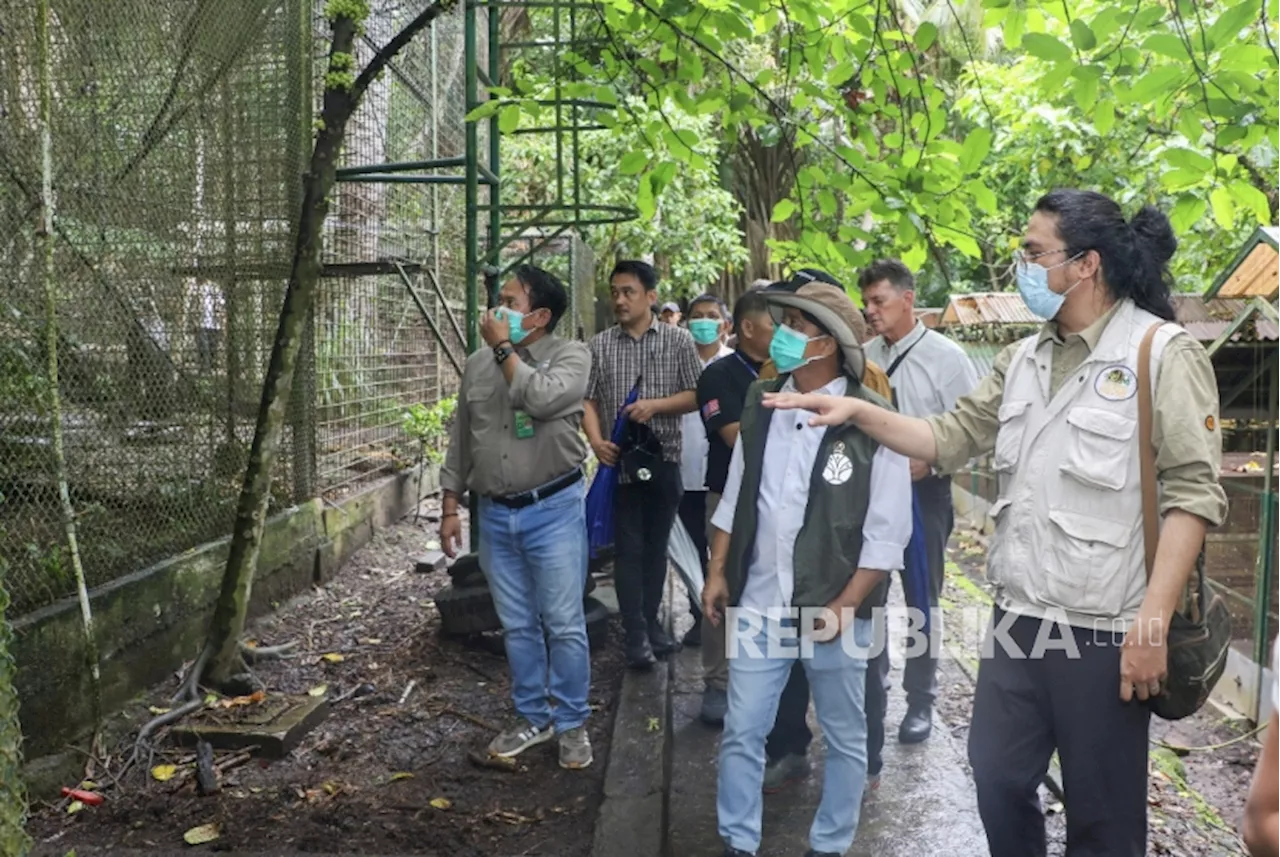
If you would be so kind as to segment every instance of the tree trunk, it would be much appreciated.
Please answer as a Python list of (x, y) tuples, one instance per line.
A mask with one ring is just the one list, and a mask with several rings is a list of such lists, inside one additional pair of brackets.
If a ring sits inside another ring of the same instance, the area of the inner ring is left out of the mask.
[(24, 857), (29, 853), (32, 844), (24, 829), (27, 807), (22, 775), (22, 732), (19, 716), (19, 701), (15, 686), (17, 669), (10, 652), (13, 643), (12, 632), (5, 614), (9, 605), (9, 597), (2, 578), (8, 566), (0, 558), (0, 854)]
[(391, 58), (440, 15), (452, 8), (456, 0), (440, 0), (430, 5), (383, 47), (354, 81), (354, 42), (360, 22), (340, 13), (332, 21), (332, 36), (320, 124), (304, 184), (303, 201), (289, 280), (263, 388), (254, 435), (237, 510), (230, 552), (206, 647), (209, 656), (204, 680), (219, 686), (244, 669), (238, 646), (245, 625), (270, 494), (272, 472), (286, 420), (293, 378), (320, 274), (323, 230), (348, 121), (366, 91)]

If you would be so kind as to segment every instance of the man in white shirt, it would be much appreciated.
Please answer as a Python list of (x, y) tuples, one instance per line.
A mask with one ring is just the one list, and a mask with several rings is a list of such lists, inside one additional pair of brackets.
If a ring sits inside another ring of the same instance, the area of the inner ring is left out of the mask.
[[(911, 531), (911, 491), (908, 461), (860, 433), (811, 427), (808, 412), (772, 412), (761, 403), (763, 394), (780, 390), (818, 391), (867, 400), (888, 408), (888, 402), (861, 384), (866, 359), (854, 331), (854, 306), (840, 287), (814, 281), (793, 292), (765, 293), (782, 318), (769, 349), (780, 377), (751, 385), (723, 496), (713, 517), (713, 544), (703, 602), (704, 613), (715, 625), (728, 622), (729, 704), (720, 746), (717, 812), (726, 857), (752, 857), (760, 846), (766, 742), (782, 692), (797, 656), (807, 673), (827, 749), (822, 799), (810, 830), (808, 857), (838, 857), (853, 844), (866, 777), (866, 719), (863, 705), (868, 655), (874, 652), (872, 611), (883, 604), (887, 574), (900, 568)], [(811, 622), (814, 610), (826, 610), (824, 623)], [(796, 633), (812, 636), (796, 644)]]
[[(957, 400), (971, 392), (980, 380), (971, 360), (956, 342), (926, 327), (914, 317), (915, 280), (909, 268), (894, 258), (875, 262), (860, 272), (859, 281), (867, 322), (877, 335), (865, 344), (867, 358), (884, 368), (893, 388), (896, 407), (906, 415), (923, 418), (951, 411)], [(915, 498), (921, 516), (929, 586), (928, 597), (903, 583), (908, 606), (921, 611), (936, 609), (944, 578), (946, 546), (954, 525), (951, 478), (935, 475), (927, 464), (912, 460), (911, 469)], [(919, 743), (931, 734), (933, 702), (936, 696), (937, 644), (931, 643), (928, 651), (907, 659), (903, 682), (909, 708), (897, 733), (900, 743)], [(867, 697), (869, 776), (875, 784), (881, 767), (889, 663), (886, 651), (869, 668)], [(936, 623), (930, 623), (930, 635), (936, 638)]]
[[(708, 489), (706, 478), (709, 449), (709, 443), (700, 412), (695, 410), (682, 416), (682, 447), (681, 474), (684, 490), (678, 509), (678, 516), (698, 551), (705, 579), (708, 551), (707, 528), (707, 501)], [(711, 294), (702, 294), (690, 302), (686, 324), (695, 342), (702, 368), (733, 352), (723, 344), (728, 329), (730, 317), (726, 307), (719, 298)], [(690, 604), (694, 617), (694, 623), (682, 640), (683, 645), (693, 647), (701, 646), (702, 615), (699, 601), (690, 593)]]

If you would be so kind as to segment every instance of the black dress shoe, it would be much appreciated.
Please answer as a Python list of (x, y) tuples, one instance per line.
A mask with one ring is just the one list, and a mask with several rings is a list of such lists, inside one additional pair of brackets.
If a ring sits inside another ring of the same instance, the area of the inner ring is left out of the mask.
[(625, 648), (625, 655), (628, 667), (634, 670), (643, 670), (652, 668), (657, 662), (647, 634), (643, 632), (627, 633)]
[(901, 723), (898, 737), (901, 744), (913, 744), (922, 742), (928, 739), (931, 733), (932, 727), (931, 706), (909, 706), (908, 712)]
[(657, 624), (648, 626), (648, 639), (651, 646), (653, 655), (660, 658), (668, 655), (676, 651), (678, 647), (675, 641)]

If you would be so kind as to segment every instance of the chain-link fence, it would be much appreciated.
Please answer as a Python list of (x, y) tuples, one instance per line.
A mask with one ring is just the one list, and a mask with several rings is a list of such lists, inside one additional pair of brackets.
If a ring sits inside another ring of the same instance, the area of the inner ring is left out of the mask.
[[(6, 50), (0, 53), (0, 253), (7, 275), (0, 287), (0, 554), (10, 560), (9, 582), (17, 615), (68, 595), (75, 589), (59, 501), (60, 481), (69, 489), (88, 584), (100, 584), (229, 532), (287, 274), (329, 35), (319, 6), (308, 0), (188, 0), (101, 4), (90, 0), (0, 0)], [(411, 461), (413, 448), (400, 428), (402, 409), (454, 388), (457, 376), (422, 311), (430, 312), (457, 361), (466, 353), (442, 305), (464, 303), (461, 186), (352, 183), (338, 185), (327, 230), (325, 270), (274, 481), (272, 512), (320, 492), (332, 496)], [(347, 165), (463, 154), (463, 10), (460, 6), (417, 39), (374, 87), (349, 129)], [(421, 9), (425, 0), (375, 0), (360, 60)], [(48, 338), (51, 321), (58, 353), (56, 380), (66, 450), (61, 474), (54, 451)], [(51, 158), (42, 158), (42, 126), (47, 117)], [(52, 202), (52, 230), (41, 228)]]

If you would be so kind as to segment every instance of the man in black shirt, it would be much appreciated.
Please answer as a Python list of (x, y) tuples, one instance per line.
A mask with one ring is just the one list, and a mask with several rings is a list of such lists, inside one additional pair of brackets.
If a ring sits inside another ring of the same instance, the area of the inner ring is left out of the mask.
[[(773, 333), (773, 322), (767, 301), (759, 291), (749, 291), (734, 305), (733, 318), (737, 346), (735, 352), (710, 364), (704, 369), (697, 386), (698, 407), (709, 441), (706, 481), (707, 486), (706, 515), (709, 523), (725, 487), (733, 446), (737, 439), (740, 420), (748, 389), (758, 376), (769, 355), (769, 346)], [(705, 627), (701, 651), (705, 685), (700, 715), (703, 721), (716, 726), (722, 723), (727, 710), (727, 690), (728, 670), (723, 629)]]

